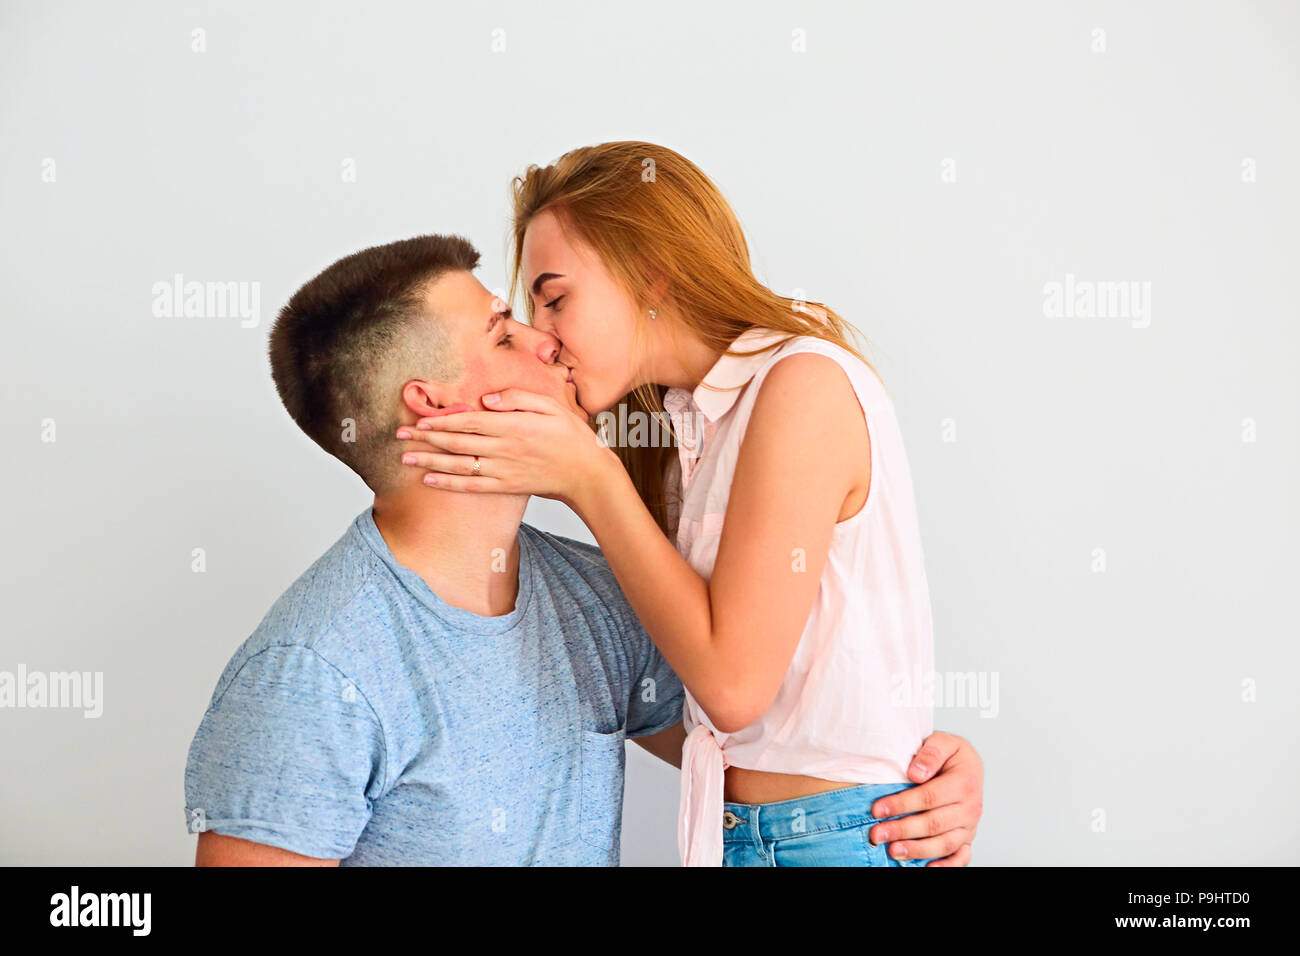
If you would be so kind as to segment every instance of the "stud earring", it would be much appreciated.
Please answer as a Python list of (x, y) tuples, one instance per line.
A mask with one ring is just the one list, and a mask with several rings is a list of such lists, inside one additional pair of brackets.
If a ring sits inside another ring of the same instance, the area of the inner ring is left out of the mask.
[(657, 319), (657, 310), (651, 308), (648, 313), (651, 320)]

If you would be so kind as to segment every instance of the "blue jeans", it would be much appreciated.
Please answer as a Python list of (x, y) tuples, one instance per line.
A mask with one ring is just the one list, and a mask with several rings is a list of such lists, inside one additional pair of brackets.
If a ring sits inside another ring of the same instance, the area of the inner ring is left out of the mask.
[(924, 866), (930, 859), (897, 860), (887, 854), (887, 846), (870, 844), (869, 829), (882, 819), (897, 819), (899, 815), (878, 819), (871, 814), (872, 804), (881, 797), (917, 786), (911, 783), (857, 785), (810, 796), (763, 804), (724, 803), (723, 820), (723, 866)]

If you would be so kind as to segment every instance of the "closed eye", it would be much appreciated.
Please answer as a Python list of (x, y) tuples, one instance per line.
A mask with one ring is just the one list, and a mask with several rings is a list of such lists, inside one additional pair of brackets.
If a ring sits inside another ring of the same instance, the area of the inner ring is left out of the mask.
[(552, 309), (566, 296), (560, 295), (554, 299), (544, 305), (544, 308)]
[(497, 345), (500, 346), (505, 345), (509, 345), (513, 339), (513, 334), (507, 333), (502, 339), (498, 341)]

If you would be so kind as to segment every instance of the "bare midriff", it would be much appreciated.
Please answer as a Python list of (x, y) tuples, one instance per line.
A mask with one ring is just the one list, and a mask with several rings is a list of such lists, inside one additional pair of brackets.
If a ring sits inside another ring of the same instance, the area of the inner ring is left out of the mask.
[(754, 804), (769, 803), (798, 798), (857, 785), (840, 781), (832, 781), (810, 776), (759, 771), (736, 767), (728, 767), (725, 772), (724, 799), (729, 802)]

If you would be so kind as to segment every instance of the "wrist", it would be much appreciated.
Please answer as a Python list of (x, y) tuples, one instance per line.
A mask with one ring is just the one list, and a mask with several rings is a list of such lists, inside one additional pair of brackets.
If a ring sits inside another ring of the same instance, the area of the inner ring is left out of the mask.
[(590, 518), (601, 509), (602, 503), (612, 495), (616, 496), (625, 490), (621, 486), (626, 485), (635, 494), (630, 477), (614, 450), (599, 443), (589, 466), (583, 469), (583, 476), (576, 484), (572, 492), (572, 497), (566, 502), (584, 522), (590, 526)]

